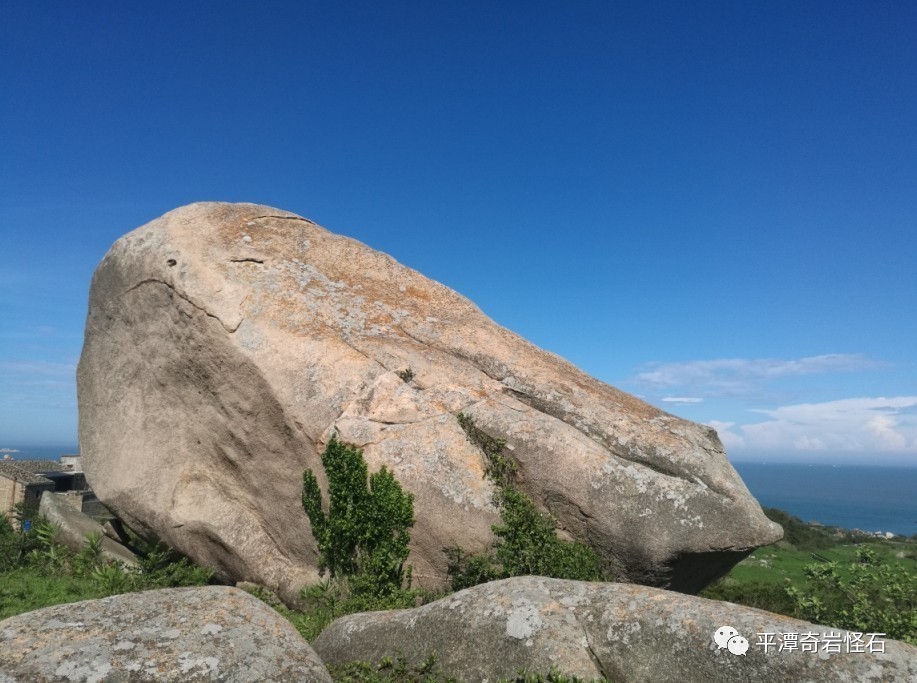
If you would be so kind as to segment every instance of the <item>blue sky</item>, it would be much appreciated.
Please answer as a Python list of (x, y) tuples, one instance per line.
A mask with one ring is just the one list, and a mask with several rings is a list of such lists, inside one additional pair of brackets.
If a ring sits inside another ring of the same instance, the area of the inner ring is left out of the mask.
[(917, 5), (908, 2), (634, 3), (599, 2), (461, 3), (83, 3), (8, 3), (0, 27), (0, 316), (0, 446), (76, 443), (75, 365), (79, 357), (91, 273), (113, 240), (178, 205), (201, 200), (253, 201), (291, 210), (375, 247), (472, 298), (492, 318), (596, 376), (678, 415), (716, 426), (734, 459), (917, 464), (917, 266)]

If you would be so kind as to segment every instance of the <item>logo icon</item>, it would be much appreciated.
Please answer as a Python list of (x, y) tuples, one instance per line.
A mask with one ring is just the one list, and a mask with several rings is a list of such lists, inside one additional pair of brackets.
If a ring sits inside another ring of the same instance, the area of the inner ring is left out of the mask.
[(728, 642), (731, 637), (738, 635), (738, 631), (730, 626), (722, 626), (714, 632), (713, 638), (720, 650), (728, 647)]
[(737, 630), (733, 627), (724, 625), (717, 629), (713, 634), (713, 638), (719, 649), (728, 649), (729, 652), (735, 655), (745, 656), (749, 648), (748, 640), (739, 634)]
[(749, 644), (747, 639), (739, 635), (735, 635), (728, 640), (728, 649), (732, 654), (745, 656), (745, 655), (749, 648)]

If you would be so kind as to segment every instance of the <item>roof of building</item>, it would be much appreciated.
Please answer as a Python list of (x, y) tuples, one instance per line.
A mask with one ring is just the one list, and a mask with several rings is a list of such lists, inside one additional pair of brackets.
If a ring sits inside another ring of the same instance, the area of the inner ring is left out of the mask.
[(0, 476), (27, 484), (52, 484), (51, 480), (43, 476), (39, 473), (33, 472), (19, 466), (21, 461), (0, 461)]
[(14, 479), (27, 484), (34, 484), (53, 483), (41, 474), (67, 472), (67, 468), (59, 463), (51, 460), (0, 460), (0, 476), (10, 479)]
[(20, 469), (33, 473), (39, 474), (49, 472), (62, 472), (68, 469), (59, 462), (51, 460), (17, 460), (13, 463)]

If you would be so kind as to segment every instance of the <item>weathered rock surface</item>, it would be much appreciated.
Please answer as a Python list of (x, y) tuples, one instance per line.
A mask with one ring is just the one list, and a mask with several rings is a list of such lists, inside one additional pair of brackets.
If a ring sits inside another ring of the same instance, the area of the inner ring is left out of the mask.
[[(917, 648), (897, 641), (884, 640), (885, 653), (849, 652), (842, 639), (849, 633), (742, 606), (636, 585), (566, 581), (533, 577), (519, 577), (477, 586), (415, 609), (355, 614), (337, 619), (313, 643), (316, 652), (329, 667), (353, 661), (377, 662), (386, 656), (402, 656), (415, 667), (435, 651), (440, 671), (461, 681), (482, 681), (513, 677), (519, 669), (547, 674), (552, 668), (589, 680), (603, 676), (616, 683), (682, 683), (689, 681), (732, 683), (739, 681), (798, 681), (834, 683), (917, 681)], [(732, 627), (750, 644), (744, 656), (717, 647), (712, 635), (723, 625)], [(778, 650), (784, 634), (817, 634), (817, 652)], [(757, 635), (767, 633), (775, 644), (765, 653)], [(824, 643), (837, 642), (841, 652), (823, 651)], [(865, 650), (868, 638), (860, 640)]]
[(3, 683), (99, 682), (130, 681), (134, 683), (216, 681), (239, 683), (281, 682), (330, 683), (331, 679), (318, 657), (290, 623), (253, 596), (235, 588), (207, 587), (150, 591), (50, 607), (0, 621), (0, 679)]
[(42, 494), (38, 512), (60, 528), (56, 541), (79, 553), (85, 546), (86, 537), (93, 533), (101, 535), (102, 553), (107, 558), (131, 566), (137, 565), (137, 557), (131, 550), (106, 535), (103, 526), (72, 506), (52, 492), (46, 491)]
[[(726, 571), (753, 548), (779, 539), (781, 529), (767, 520), (729, 463), (713, 429), (674, 417), (597, 380), (494, 323), (464, 297), (356, 241), (332, 233), (294, 214), (259, 205), (206, 203), (179, 208), (116, 241), (93, 277), (85, 343), (78, 371), (81, 449), (87, 478), (100, 499), (130, 526), (155, 536), (226, 577), (274, 587), (289, 600), (304, 583), (316, 579), (316, 548), (300, 501), (301, 471), (311, 467), (325, 486), (319, 455), (335, 429), (342, 440), (363, 447), (371, 469), (386, 465), (416, 498), (410, 562), (418, 584), (435, 586), (445, 581), (448, 546), (479, 553), (492, 543), (491, 525), (500, 521), (480, 451), (467, 440), (454, 415), (463, 410), (487, 433), (507, 440), (509, 454), (518, 461), (520, 487), (557, 517), (565, 534), (591, 543), (620, 578), (687, 591), (696, 590)], [(414, 375), (408, 384), (397, 373), (408, 368)]]

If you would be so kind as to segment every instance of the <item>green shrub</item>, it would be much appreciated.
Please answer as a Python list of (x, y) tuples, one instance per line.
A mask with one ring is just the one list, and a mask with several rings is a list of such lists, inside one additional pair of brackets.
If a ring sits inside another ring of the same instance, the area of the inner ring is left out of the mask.
[(9, 570), (19, 566), (21, 559), (22, 535), (14, 529), (10, 521), (4, 514), (0, 513), (0, 572)]
[(370, 476), (361, 449), (341, 443), (333, 436), (321, 456), (328, 483), (327, 513), (322, 503), (322, 495), (315, 473), (307, 469), (303, 475), (302, 504), (309, 518), (319, 549), (319, 566), (322, 573), (328, 572), (329, 576), (316, 585), (307, 587), (302, 591), (303, 611), (297, 612), (273, 605), (291, 621), (307, 641), (312, 641), (334, 618), (356, 612), (408, 608), (440, 598), (442, 594), (411, 588), (411, 568), (405, 565), (409, 552), (409, 530), (413, 523), (413, 495), (404, 492), (392, 473), (385, 467)]
[(41, 573), (49, 575), (54, 574), (64, 575), (72, 573), (75, 555), (71, 550), (57, 543), (57, 538), (60, 532), (60, 525), (51, 522), (43, 517), (38, 517), (32, 520), (32, 527), (28, 533), (34, 537), (34, 545), (27, 557), (27, 562)]
[(556, 536), (557, 521), (550, 514), (539, 511), (533, 501), (515, 486), (517, 464), (504, 454), (505, 441), (491, 437), (478, 428), (471, 417), (460, 413), (458, 421), (472, 442), (483, 451), (486, 462), (485, 474), (499, 489), (495, 501), (500, 509), (502, 524), (491, 527), (497, 539), (492, 552), (476, 556), (466, 556), (460, 547), (449, 550), (449, 571), (453, 589), (457, 590), (500, 578), (525, 575), (536, 575), (567, 579), (594, 581), (603, 579), (600, 559), (592, 548), (578, 541), (564, 541)]
[(485, 457), (485, 476), (491, 480), (498, 489), (503, 489), (514, 485), (518, 467), (515, 461), (504, 454), (505, 440), (492, 437), (478, 428), (471, 417), (459, 412), (457, 419), (470, 441), (480, 449)]
[(101, 533), (95, 532), (88, 534), (85, 538), (84, 547), (74, 558), (74, 569), (77, 573), (84, 574), (90, 574), (100, 567), (106, 562), (103, 554), (102, 539), (103, 537)]
[(192, 561), (164, 545), (146, 545), (142, 555), (138, 555), (138, 567), (132, 571), (135, 585), (139, 588), (161, 588), (206, 585), (213, 581), (213, 571), (196, 565)]
[(889, 637), (917, 645), (917, 583), (903, 565), (883, 563), (873, 548), (857, 548), (856, 561), (842, 566), (835, 561), (806, 566), (806, 583), (804, 587), (787, 587), (787, 593), (794, 602), (801, 618), (835, 627), (861, 632), (884, 633)]
[(136, 582), (132, 581), (132, 575), (121, 563), (113, 562), (104, 562), (90, 571), (90, 576), (102, 590), (109, 594), (116, 594), (128, 592), (136, 586)]
[(328, 513), (323, 511), (321, 491), (314, 473), (307, 469), (303, 475), (302, 505), (310, 520), (320, 553), (320, 570), (328, 570), (333, 579), (345, 577), (354, 594), (370, 598), (396, 595), (410, 584), (411, 570), (404, 567), (409, 551), (409, 529), (413, 524), (413, 496), (404, 492), (392, 473), (383, 466), (380, 471), (367, 477), (367, 466), (360, 449), (341, 443), (333, 436), (322, 455), (322, 463), (328, 480), (329, 498)]
[(555, 533), (556, 521), (552, 516), (538, 511), (529, 497), (514, 488), (507, 488), (498, 496), (503, 524), (492, 528), (498, 539), (496, 547), (496, 559), (502, 566), (504, 573), (509, 576), (532, 575), (548, 576), (556, 578), (595, 581), (601, 578), (600, 561), (594, 550), (581, 542), (560, 540)]
[(451, 581), (451, 588), (455, 591), (507, 577), (497, 563), (492, 554), (466, 555), (461, 547), (454, 547), (447, 550), (448, 562), (447, 571)]
[[(81, 551), (76, 553), (57, 543), (59, 527), (41, 516), (31, 517), (31, 528), (27, 531), (17, 531), (6, 517), (0, 516), (0, 571), (3, 575), (0, 586), (7, 582), (13, 585), (10, 590), (0, 589), (0, 602), (7, 602), (1, 612), (6, 616), (65, 602), (102, 597), (118, 593), (164, 587), (202, 585), (211, 582), (213, 572), (194, 565), (187, 559), (167, 549), (144, 546), (138, 556), (139, 567), (128, 567), (105, 557), (103, 550), (103, 536), (97, 533), (89, 534)], [(47, 590), (34, 591), (34, 585), (47, 586)]]

